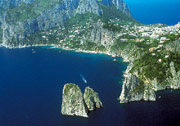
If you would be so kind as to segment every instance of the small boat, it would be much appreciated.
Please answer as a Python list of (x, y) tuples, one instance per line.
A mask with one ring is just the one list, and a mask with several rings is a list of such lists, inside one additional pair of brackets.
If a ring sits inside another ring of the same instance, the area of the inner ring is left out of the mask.
[(116, 60), (118, 59), (113, 59), (114, 62), (118, 61)]
[(83, 75), (81, 73), (80, 76), (84, 82), (85, 83), (87, 83), (87, 81)]
[(36, 51), (32, 51), (32, 53), (36, 53)]

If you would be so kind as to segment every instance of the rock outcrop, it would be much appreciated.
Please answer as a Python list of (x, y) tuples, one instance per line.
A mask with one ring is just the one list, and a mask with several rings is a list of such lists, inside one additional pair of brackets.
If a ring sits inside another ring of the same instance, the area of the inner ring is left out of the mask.
[(92, 29), (91, 32), (89, 32), (85, 37), (84, 35), (84, 39), (83, 41), (89, 40), (87, 41), (98, 43), (104, 46), (108, 46), (113, 44), (115, 38), (115, 34), (113, 32), (103, 28), (103, 23), (100, 21), (99, 21), (95, 24), (94, 24)]
[(88, 117), (88, 108), (87, 110), (86, 105), (84, 101), (82, 93), (80, 89), (77, 85), (69, 83), (70, 84), (66, 84), (63, 89), (63, 96), (62, 101), (61, 112), (63, 115), (80, 116), (84, 117)]
[(84, 95), (84, 99), (89, 111), (92, 111), (96, 109), (94, 108), (99, 108), (103, 107), (102, 103), (99, 98), (98, 93), (95, 92), (92, 88), (88, 87), (86, 87), (85, 90)]
[(157, 91), (161, 90), (170, 89), (180, 89), (180, 71), (176, 71), (174, 62), (171, 62), (169, 65), (169, 69), (168, 71), (170, 72), (170, 76), (167, 78), (166, 79), (164, 82), (160, 83), (158, 83), (156, 78), (153, 80), (151, 82), (153, 90)]
[(116, 7), (116, 8), (120, 10), (126, 15), (130, 17), (131, 15), (128, 7), (126, 3), (122, 0), (112, 0), (112, 2)]
[(76, 13), (81, 14), (88, 13), (86, 12), (93, 13), (99, 15), (103, 12), (102, 11), (99, 7), (98, 2), (97, 4), (97, 0), (80, 0), (78, 8), (76, 9)]
[(95, 109), (95, 108), (99, 108), (103, 107), (102, 103), (99, 98), (98, 93), (95, 92), (92, 88), (88, 87), (85, 88), (84, 96), (84, 98), (80, 89), (77, 84), (67, 83), (69, 84), (65, 84), (63, 90), (63, 95), (62, 99), (61, 112), (63, 115), (78, 116), (84, 117), (88, 117), (88, 111), (96, 110)]
[(156, 96), (154, 91), (149, 84), (144, 84), (144, 83), (139, 81), (137, 76), (132, 74), (131, 72), (130, 74), (131, 67), (132, 69), (132, 64), (130, 64), (124, 74), (125, 79), (123, 83), (122, 90), (122, 91), (119, 98), (121, 104), (122, 103), (126, 103), (134, 101), (138, 101), (142, 100), (149, 101), (154, 101), (156, 100)]
[(177, 71), (176, 73), (174, 62), (171, 62), (170, 65), (170, 72), (172, 76), (167, 79), (168, 83), (169, 83), (169, 87), (172, 89), (180, 89), (180, 71)]

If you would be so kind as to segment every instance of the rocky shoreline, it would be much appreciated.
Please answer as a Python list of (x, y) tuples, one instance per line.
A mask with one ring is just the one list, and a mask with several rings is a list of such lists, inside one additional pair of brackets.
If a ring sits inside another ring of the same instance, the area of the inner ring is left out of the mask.
[[(124, 74), (124, 78), (125, 78), (123, 82), (122, 89), (119, 99), (120, 101), (120, 103), (126, 103), (134, 101), (138, 101), (142, 100), (149, 101), (155, 101), (156, 99), (156, 98), (155, 94), (153, 90), (151, 90), (152, 94), (150, 93), (148, 94), (144, 92), (149, 92), (148, 88), (145, 88), (148, 90), (144, 91), (140, 92), (141, 93), (132, 94), (132, 91), (140, 84), (136, 81), (138, 81), (138, 78), (135, 76), (129, 73), (130, 68), (132, 67), (132, 63), (130, 63), (127, 68)], [(130, 62), (128, 56), (124, 55), (120, 56), (113, 54), (112, 54), (108, 52), (103, 52), (89, 51), (81, 49), (73, 49), (66, 47), (66, 48), (58, 46), (54, 44), (48, 45), (50, 44), (37, 44), (39, 45), (25, 46), (20, 46), (15, 48), (20, 48), (35, 47), (39, 47), (46, 46), (44, 47), (53, 46), (49, 48), (52, 48), (61, 49), (69, 51), (73, 51), (77, 52), (93, 54), (105, 54), (114, 57), (121, 57), (123, 58), (123, 62)], [(13, 48), (9, 48), (9, 49), (13, 49), (14, 47)]]
[[(61, 47), (54, 44), (35, 44), (37, 45), (27, 46), (20, 46), (15, 48), (37, 47), (48, 46), (53, 46), (49, 48), (54, 48), (72, 51), (84, 53), (95, 54), (105, 54), (114, 57), (121, 57), (123, 58), (123, 62), (128, 62), (129, 64), (125, 72), (124, 73), (124, 79), (122, 87), (122, 90), (119, 97), (120, 103), (127, 103), (135, 101), (142, 101), (140, 100), (149, 101), (156, 101), (156, 96), (155, 92), (158, 91), (168, 89), (180, 89), (180, 85), (178, 82), (178, 76), (180, 79), (180, 75), (178, 71), (177, 73), (174, 68), (173, 63), (171, 63), (171, 72), (173, 76), (172, 78), (167, 78), (166, 83), (170, 83), (165, 85), (167, 86), (162, 86), (162, 84), (158, 84), (157, 80), (155, 79), (151, 81), (151, 84), (145, 84), (144, 82), (140, 82), (138, 78), (138, 74), (137, 73), (133, 73), (133, 74), (129, 72), (131, 69), (133, 65), (131, 61), (132, 60), (131, 58), (133, 57), (129, 57), (129, 55), (125, 53), (122, 53), (121, 56), (114, 54), (115, 53), (105, 52), (89, 51), (81, 49), (73, 49), (66, 47)], [(11, 47), (10, 49), (12, 49)]]

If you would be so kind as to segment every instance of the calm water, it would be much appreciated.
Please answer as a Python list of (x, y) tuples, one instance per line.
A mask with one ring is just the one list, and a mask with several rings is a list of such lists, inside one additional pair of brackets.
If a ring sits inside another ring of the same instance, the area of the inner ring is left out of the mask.
[[(162, 98), (155, 102), (136, 102), (128, 104), (119, 104), (118, 97), (121, 91), (121, 84), (122, 76), (123, 71), (126, 69), (127, 64), (120, 62), (113, 62), (111, 57), (104, 55), (94, 55), (70, 52), (66, 51), (59, 51), (54, 49), (36, 48), (35, 49), (37, 53), (32, 54), (32, 48), (7, 50), (9, 49), (0, 48), (0, 122), (0, 126), (111, 126), (166, 126), (171, 126), (180, 125), (180, 91), (167, 92), (160, 92), (156, 95), (162, 95)], [(60, 110), (63, 85), (68, 82), (72, 82), (78, 84), (82, 90), (88, 85), (98, 92), (105, 108), (102, 108), (90, 113), (90, 118), (86, 118), (63, 116), (61, 115)], [(89, 84), (84, 84), (80, 76), (80, 72), (87, 80)]]
[(124, 0), (128, 5), (132, 14), (133, 17), (142, 23), (147, 24), (161, 23), (169, 25), (173, 25), (178, 23), (179, 21), (180, 23), (180, 0)]

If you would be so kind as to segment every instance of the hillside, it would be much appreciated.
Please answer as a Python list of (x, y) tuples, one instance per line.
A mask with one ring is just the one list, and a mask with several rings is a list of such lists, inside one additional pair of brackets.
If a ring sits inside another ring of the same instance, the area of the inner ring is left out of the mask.
[[(13, 1), (9, 0), (2, 0), (0, 3), (0, 13), (2, 13), (0, 17), (0, 41), (3, 46), (11, 48), (17, 47), (28, 46), (39, 44), (57, 44), (61, 40), (69, 38), (70, 34), (66, 32), (70, 31), (73, 25), (77, 25), (83, 27), (80, 31), (87, 31), (90, 27), (88, 26), (95, 24), (99, 20), (102, 22), (107, 22), (111, 20), (119, 20), (123, 22), (136, 22), (136, 20), (132, 18), (128, 8), (126, 4), (125, 4), (123, 0), (27, 0), (17, 0)], [(49, 34), (52, 30), (54, 33)], [(79, 35), (85, 34), (84, 32)], [(47, 37), (41, 37), (45, 35)]]

